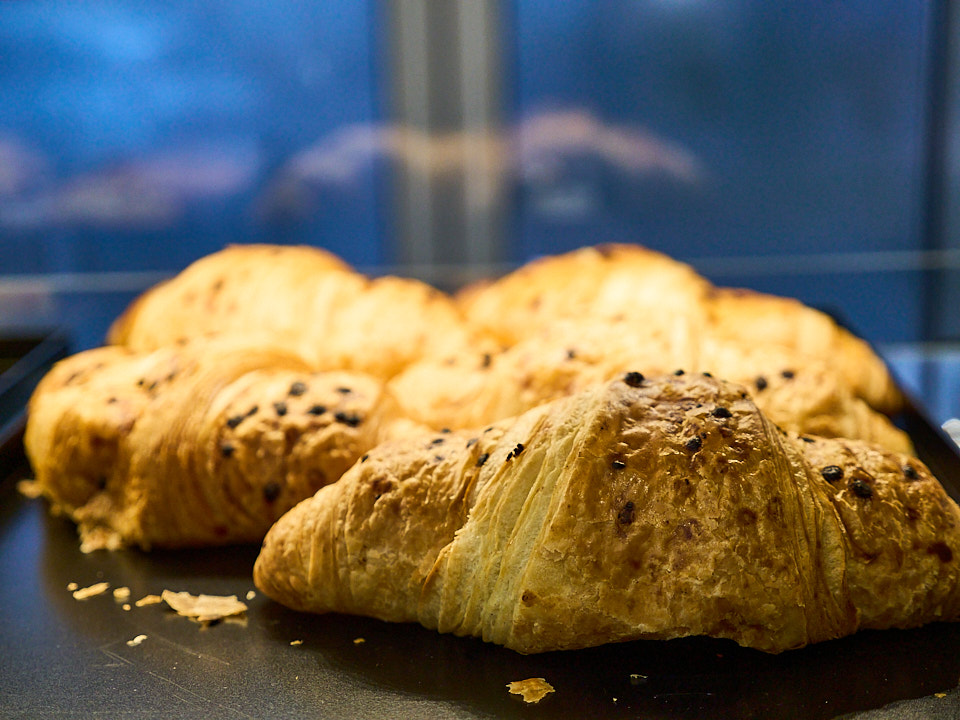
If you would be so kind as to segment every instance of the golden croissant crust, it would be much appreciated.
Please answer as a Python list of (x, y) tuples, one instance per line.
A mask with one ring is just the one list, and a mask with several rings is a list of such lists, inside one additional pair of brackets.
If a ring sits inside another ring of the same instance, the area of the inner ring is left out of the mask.
[(139, 297), (111, 327), (107, 340), (138, 350), (152, 350), (183, 339), (214, 334), (266, 334), (272, 344), (294, 350), (320, 369), (357, 370), (385, 379), (420, 357), (439, 355), (467, 345), (471, 338), (461, 314), (447, 295), (419, 281), (390, 276), (371, 279), (350, 269), (346, 264), (321, 249), (305, 246), (243, 245), (229, 247), (200, 259), (173, 278), (149, 290)]
[(763, 413), (780, 426), (799, 433), (867, 440), (897, 452), (913, 452), (910, 438), (856, 395), (834, 366), (813, 358), (803, 358), (781, 346), (741, 343), (705, 334), (696, 335), (681, 323), (668, 318), (656, 324), (648, 322), (643, 333), (634, 332), (630, 322), (610, 320), (591, 324), (560, 321), (500, 352), (466, 351), (441, 359), (426, 359), (416, 362), (390, 381), (389, 388), (408, 416), (432, 427), (475, 427), (518, 414), (544, 402), (554, 400), (619, 376), (632, 368), (642, 368), (647, 375), (677, 372), (709, 372), (721, 378), (746, 385)]
[(295, 503), (336, 479), (364, 452), (403, 424), (378, 380), (355, 372), (316, 372), (303, 359), (254, 339), (225, 338), (195, 340), (144, 354), (112, 346), (82, 352), (59, 363), (43, 379), (31, 399), (24, 444), (35, 473), (37, 489), (78, 524), (84, 551), (125, 546), (194, 546), (259, 541), (274, 520)]
[(729, 638), (745, 646), (776, 652), (846, 635), (860, 628), (909, 627), (936, 620), (960, 619), (960, 510), (918, 460), (851, 440), (803, 439), (779, 429), (761, 413), (743, 387), (699, 374), (650, 378), (631, 373), (475, 432), (454, 431), (383, 443), (332, 485), (287, 512), (268, 533), (253, 571), (257, 587), (280, 602), (304, 611), (357, 613), (394, 621), (414, 621), (443, 632), (474, 636), (526, 653), (592, 646), (615, 641), (699, 635)]
[(884, 364), (867, 343), (844, 329), (826, 315), (795, 300), (748, 291), (715, 287), (688, 266), (660, 253), (636, 245), (610, 244), (583, 248), (568, 253), (540, 258), (497, 280), (465, 288), (456, 298), (468, 319), (475, 326), (497, 337), (506, 347), (514, 344), (533, 333), (562, 319), (596, 323), (611, 319), (627, 322), (639, 338), (646, 337), (651, 325), (658, 329), (669, 321), (682, 328), (679, 339), (711, 337), (738, 345), (746, 351), (755, 345), (776, 346), (797, 355), (796, 365), (806, 358), (833, 366), (855, 394), (876, 409), (889, 413), (899, 410), (903, 400)]

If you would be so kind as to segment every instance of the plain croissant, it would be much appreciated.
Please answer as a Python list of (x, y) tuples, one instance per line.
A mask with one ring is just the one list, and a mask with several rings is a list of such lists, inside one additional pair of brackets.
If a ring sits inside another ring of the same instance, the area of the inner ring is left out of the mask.
[(641, 368), (648, 374), (701, 371), (747, 386), (761, 410), (773, 421), (788, 430), (822, 436), (861, 439), (898, 452), (913, 452), (910, 437), (854, 393), (849, 384), (833, 366), (777, 345), (753, 345), (686, 331), (684, 325), (667, 319), (658, 326), (649, 321), (642, 332), (636, 332), (629, 321), (608, 320), (588, 324), (581, 322), (557, 322), (500, 352), (464, 351), (445, 358), (427, 358), (413, 364), (390, 381), (389, 387), (407, 416), (432, 427), (466, 428), (484, 425), (617, 377), (632, 368)]
[(386, 379), (419, 358), (440, 355), (475, 343), (461, 315), (449, 296), (417, 280), (390, 276), (370, 278), (355, 271), (330, 253), (310, 246), (234, 245), (200, 259), (171, 279), (146, 291), (112, 324), (107, 341), (137, 350), (154, 350), (183, 339), (220, 334), (261, 334), (273, 345), (294, 350), (319, 369), (355, 370)]
[(685, 336), (696, 338), (709, 336), (748, 347), (775, 346), (834, 367), (856, 395), (881, 412), (894, 413), (902, 407), (902, 397), (884, 364), (866, 342), (839, 326), (832, 318), (796, 300), (742, 290), (715, 287), (688, 266), (658, 252), (634, 245), (607, 244), (536, 259), (495, 281), (466, 287), (456, 298), (465, 315), (474, 326), (497, 337), (506, 347), (559, 320), (584, 320), (591, 323), (611, 318), (628, 322), (638, 336), (643, 337), (651, 324), (659, 328), (665, 318), (683, 327)]
[(33, 488), (78, 523), (83, 551), (132, 545), (148, 548), (259, 542), (271, 524), (286, 510), (327, 483), (334, 482), (360, 455), (392, 432), (402, 432), (406, 422), (398, 417), (379, 380), (354, 372), (315, 372), (303, 359), (250, 338), (199, 339), (143, 354), (116, 345), (85, 351), (60, 362), (42, 380), (31, 399), (24, 443), (36, 477)]
[(286, 513), (267, 534), (254, 571), (256, 585), (272, 598), (300, 611), (357, 613), (392, 621), (417, 621), (440, 632), (479, 637), (524, 653), (587, 647), (615, 641), (697, 635), (730, 638), (745, 646), (777, 652), (871, 628), (905, 627), (960, 617), (960, 510), (920, 461), (854, 441), (802, 438), (786, 433), (765, 418), (741, 386), (694, 374), (646, 379), (634, 372), (477, 432), (436, 433), (382, 444), (340, 479)]

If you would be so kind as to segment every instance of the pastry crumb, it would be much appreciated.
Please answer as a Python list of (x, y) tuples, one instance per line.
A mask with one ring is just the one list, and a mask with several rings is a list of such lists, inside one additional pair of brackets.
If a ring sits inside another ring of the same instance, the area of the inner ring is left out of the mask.
[(176, 592), (168, 590), (164, 590), (161, 597), (164, 602), (180, 615), (187, 617), (201, 623), (209, 623), (233, 616), (240, 615), (247, 610), (247, 605), (240, 601), (234, 596), (192, 595), (186, 592)]
[(77, 600), (82, 600), (102, 594), (109, 588), (109, 583), (105, 582), (100, 582), (93, 585), (73, 591), (73, 597)]
[(366, 642), (365, 638), (361, 637), (358, 637), (353, 640), (354, 645), (358, 645)]
[(113, 589), (113, 596), (116, 600), (120, 601), (125, 600), (129, 598), (131, 594), (129, 587), (124, 586)]
[(68, 591), (72, 592), (78, 589), (79, 587), (78, 583), (74, 582), (70, 582), (66, 587)]
[(537, 703), (550, 693), (555, 692), (554, 687), (543, 678), (529, 678), (524, 680), (510, 682), (506, 685), (510, 693), (521, 695), (525, 703)]
[(136, 607), (141, 607), (158, 604), (164, 600), (160, 596), (152, 594), (145, 596), (138, 600), (134, 603)]
[(147, 639), (147, 635), (141, 633), (131, 640), (127, 641), (127, 645), (131, 647), (137, 646)]
[(253, 590), (249, 590), (246, 594), (245, 599), (248, 601), (253, 600), (256, 596), (256, 592)]
[(299, 646), (303, 644), (303, 640), (294, 640), (290, 642), (291, 647), (292, 646)]
[(122, 609), (125, 611), (130, 611), (132, 607), (129, 603), (125, 603), (122, 605)]
[(948, 694), (943, 692), (939, 692), (934, 694), (935, 697), (939, 699), (945, 698)]

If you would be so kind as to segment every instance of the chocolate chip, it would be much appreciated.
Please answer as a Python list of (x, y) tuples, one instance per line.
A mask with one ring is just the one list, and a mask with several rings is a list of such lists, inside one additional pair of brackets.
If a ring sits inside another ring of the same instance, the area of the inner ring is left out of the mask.
[(300, 381), (296, 381), (289, 387), (288, 394), (291, 396), (297, 397), (301, 396), (307, 392), (308, 388), (306, 384)]
[(365, 454), (361, 457), (360, 462), (362, 463), (366, 462), (369, 457), (369, 454)]
[(315, 404), (309, 408), (306, 412), (310, 415), (318, 416), (323, 414), (327, 412), (327, 408), (323, 405)]
[(834, 465), (830, 465), (822, 468), (821, 470), (821, 474), (824, 479), (831, 483), (836, 482), (842, 479), (844, 475), (843, 469), (841, 467)]
[(273, 404), (273, 406), (278, 416), (285, 416), (288, 410), (286, 403), (282, 401), (278, 401)]
[(485, 464), (489, 457), (489, 453), (484, 453), (477, 457), (476, 467), (481, 467)]
[(630, 371), (624, 376), (623, 380), (629, 387), (639, 387), (645, 380), (644, 376), (640, 372)]
[(850, 482), (850, 487), (854, 494), (861, 498), (868, 499), (872, 497), (873, 493), (873, 489), (863, 480), (859, 478), (855, 478)]
[(755, 379), (755, 384), (758, 391), (763, 391), (768, 387), (768, 383), (765, 377), (760, 376)]
[(466, 446), (468, 448), (474, 445), (478, 440), (478, 438), (474, 437), (475, 438), (471, 438), (467, 441)]
[(440, 437), (441, 438), (436, 438), (430, 442), (432, 443), (430, 444), (436, 445), (444, 443), (444, 438)]
[(269, 503), (273, 502), (279, 497), (281, 490), (280, 486), (277, 482), (271, 481), (264, 485), (262, 492), (265, 500)]
[(506, 458), (506, 462), (516, 457), (518, 457), (520, 453), (524, 450), (524, 446), (522, 443), (518, 443), (513, 450), (509, 452)]
[(613, 460), (611, 464), (612, 468), (618, 470), (626, 468), (626, 463), (620, 460)]
[(703, 372), (702, 374), (703, 376), (708, 378), (712, 378), (714, 376), (709, 372)]
[(907, 464), (902, 467), (904, 476), (909, 480), (915, 480), (919, 479), (919, 475), (914, 467), (914, 466)]
[(618, 524), (625, 525), (633, 524), (634, 518), (634, 505), (631, 501), (627, 501), (619, 512), (617, 518)]
[(953, 553), (949, 546), (946, 543), (942, 542), (935, 542), (928, 547), (927, 552), (930, 554), (936, 555), (942, 563), (950, 563), (953, 559)]
[(795, 377), (795, 374), (793, 370), (786, 369), (781, 372), (781, 376), (786, 379), (791, 379)]
[(686, 441), (685, 445), (686, 449), (692, 452), (696, 452), (700, 450), (702, 446), (702, 438), (698, 435), (693, 436), (693, 437)]
[(576, 358), (576, 350), (574, 349), (568, 349), (566, 352), (566, 357), (568, 360), (572, 360)]
[(247, 415), (236, 415), (231, 417), (227, 421), (227, 426), (232, 429), (234, 429), (246, 419)]
[(340, 411), (334, 415), (336, 421), (352, 427), (357, 427), (362, 422), (362, 418), (358, 415), (354, 413), (348, 413)]
[(490, 353), (484, 353), (482, 360), (482, 368), (489, 368), (492, 361), (492, 357)]
[(235, 447), (229, 443), (225, 442), (220, 445), (220, 450), (221, 454), (224, 458), (228, 458), (232, 457), (235, 451)]
[(724, 419), (732, 417), (732, 413), (726, 407), (718, 406), (713, 410), (711, 414), (715, 417), (720, 419)]
[(335, 391), (341, 394), (348, 394), (352, 392), (351, 388), (343, 386), (344, 387), (338, 387)]
[(686, 372), (682, 369), (676, 369), (673, 374), (676, 376), (683, 376)]

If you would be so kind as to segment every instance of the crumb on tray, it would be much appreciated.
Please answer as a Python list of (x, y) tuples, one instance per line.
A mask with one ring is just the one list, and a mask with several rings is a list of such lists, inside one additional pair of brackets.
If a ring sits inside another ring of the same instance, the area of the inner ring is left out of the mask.
[(84, 600), (88, 598), (103, 594), (109, 587), (109, 583), (105, 582), (99, 582), (87, 587), (77, 589), (73, 591), (73, 597), (77, 600)]
[(521, 695), (525, 703), (537, 703), (549, 693), (555, 692), (555, 688), (543, 678), (529, 678), (524, 680), (514, 681), (507, 684), (510, 694)]
[(201, 623), (208, 623), (244, 613), (247, 609), (247, 605), (239, 600), (234, 596), (192, 595), (186, 592), (176, 592), (168, 590), (164, 590), (161, 597), (164, 602), (180, 615), (187, 617)]

